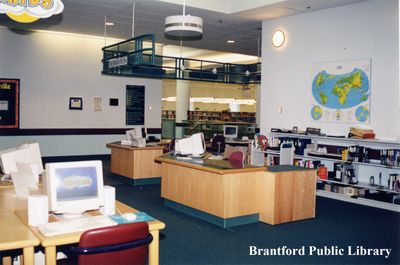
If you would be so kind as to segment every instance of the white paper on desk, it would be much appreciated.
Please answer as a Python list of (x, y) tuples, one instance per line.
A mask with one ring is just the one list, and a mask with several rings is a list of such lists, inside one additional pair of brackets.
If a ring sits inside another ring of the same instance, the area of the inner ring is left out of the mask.
[(34, 163), (28, 163), (16, 162), (16, 164), (19, 173), (23, 173), (28, 175), (31, 176), (27, 178), (28, 184), (29, 182), (29, 187), (34, 189), (38, 189), (37, 185), (39, 181), (39, 172), (38, 165)]
[(30, 194), (29, 193), (29, 185), (27, 181), (26, 181), (30, 176), (24, 173), (12, 172), (11, 171), (11, 175), (13, 183), (14, 188), (17, 195), (27, 198)]

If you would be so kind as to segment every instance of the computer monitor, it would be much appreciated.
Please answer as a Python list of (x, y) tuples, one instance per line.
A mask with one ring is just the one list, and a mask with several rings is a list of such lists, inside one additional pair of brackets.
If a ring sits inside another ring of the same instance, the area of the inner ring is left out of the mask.
[(196, 133), (187, 138), (176, 140), (175, 145), (175, 151), (177, 154), (186, 155), (190, 155), (194, 157), (197, 157), (204, 153), (206, 148), (204, 137), (204, 133)]
[(0, 151), (0, 165), (1, 169), (4, 174), (11, 174), (11, 172), (18, 172), (17, 162), (33, 164), (37, 165), (38, 173), (40, 174), (44, 171), (43, 166), (39, 145), (38, 143), (27, 143), (16, 147)]
[(223, 129), (223, 133), (224, 137), (229, 139), (233, 139), (238, 137), (238, 126), (230, 125), (224, 125)]
[(104, 199), (103, 194), (104, 190), (102, 165), (102, 161), (81, 161), (77, 162), (46, 163), (46, 180), (49, 205), (49, 210), (55, 213), (61, 213), (67, 216), (79, 215), (88, 210), (92, 210), (97, 209), (104, 204)]
[(126, 134), (127, 140), (131, 140), (141, 138), (143, 138), (142, 128), (139, 126), (135, 126), (130, 129), (131, 130), (126, 131)]

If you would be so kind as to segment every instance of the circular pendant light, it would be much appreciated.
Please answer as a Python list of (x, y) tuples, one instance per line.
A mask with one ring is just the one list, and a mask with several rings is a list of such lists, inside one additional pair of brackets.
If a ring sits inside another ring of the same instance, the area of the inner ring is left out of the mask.
[(176, 15), (174, 16), (170, 16), (165, 18), (165, 33), (166, 37), (172, 39), (193, 40), (202, 38), (203, 30), (203, 22), (202, 18), (196, 16), (184, 15)]
[(185, 12), (186, 0), (183, 0), (183, 10), (182, 15), (177, 15), (166, 17), (165, 22), (165, 37), (170, 39), (179, 40), (197, 40), (202, 38), (203, 32), (203, 22), (202, 18), (195, 16), (186, 15)]
[(285, 35), (284, 31), (279, 29), (280, 30), (275, 30), (272, 35), (272, 45), (276, 48), (282, 47), (285, 42)]

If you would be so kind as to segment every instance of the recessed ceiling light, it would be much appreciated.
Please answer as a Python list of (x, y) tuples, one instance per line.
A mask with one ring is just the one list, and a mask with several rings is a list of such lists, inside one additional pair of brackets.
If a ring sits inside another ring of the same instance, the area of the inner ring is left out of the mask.
[(230, 44), (234, 44), (235, 42), (235, 40), (227, 40), (226, 43)]

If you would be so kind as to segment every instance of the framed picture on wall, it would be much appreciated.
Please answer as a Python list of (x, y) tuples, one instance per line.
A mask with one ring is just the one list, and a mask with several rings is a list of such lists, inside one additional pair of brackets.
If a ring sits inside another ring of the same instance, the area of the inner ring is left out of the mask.
[(70, 97), (69, 100), (69, 109), (72, 110), (82, 110), (83, 108), (83, 99), (80, 97)]
[(0, 79), (0, 128), (12, 128), (14, 129), (19, 128), (19, 105), (20, 83), (20, 79)]

